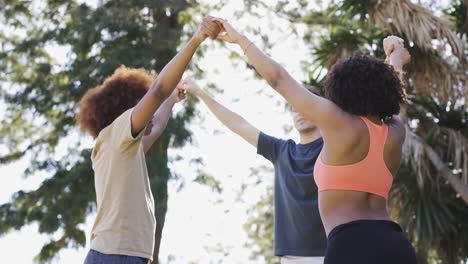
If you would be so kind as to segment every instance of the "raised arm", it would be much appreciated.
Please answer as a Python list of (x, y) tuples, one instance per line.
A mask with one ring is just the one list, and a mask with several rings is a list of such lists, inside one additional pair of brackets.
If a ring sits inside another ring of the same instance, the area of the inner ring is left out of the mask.
[(146, 128), (147, 130), (142, 138), (142, 142), (144, 149), (145, 154), (157, 139), (161, 136), (167, 126), (170, 117), (172, 113), (172, 109), (175, 104), (181, 101), (185, 98), (184, 92), (178, 89), (175, 89), (169, 98), (167, 98), (159, 108), (156, 113), (148, 124)]
[[(339, 120), (345, 113), (333, 103), (326, 99), (311, 93), (298, 82), (279, 64), (266, 55), (251, 41), (245, 36), (236, 31), (227, 21), (219, 18), (210, 18), (220, 24), (225, 33), (218, 36), (218, 39), (237, 44), (241, 47), (250, 62), (261, 76), (266, 80), (268, 84), (283, 96), (299, 113), (319, 126), (322, 130), (336, 130), (340, 125)], [(336, 122), (329, 122), (332, 118)]]
[[(393, 66), (395, 70), (399, 73), (400, 80), (403, 82), (404, 80), (403, 75), (404, 71), (403, 70), (403, 66), (409, 63), (411, 59), (411, 56), (407, 49), (404, 46), (404, 42), (401, 38), (394, 36), (390, 36), (383, 39), (383, 44), (384, 50), (387, 56), (385, 62)], [(402, 119), (401, 115), (394, 115), (391, 121), (395, 125), (399, 132), (401, 142), (404, 141), (405, 136), (406, 132), (405, 129), (405, 125)]]
[(383, 39), (383, 44), (384, 50), (387, 56), (386, 62), (394, 67), (398, 72), (403, 72), (403, 66), (409, 63), (411, 59), (411, 56), (408, 51), (404, 46), (404, 40), (398, 37), (394, 36), (390, 36)]
[(226, 107), (219, 103), (204, 91), (199, 88), (193, 81), (187, 79), (183, 81), (181, 86), (179, 87), (195, 95), (201, 99), (205, 103), (209, 109), (216, 117), (219, 120), (232, 131), (240, 136), (255, 147), (257, 147), (258, 140), (260, 131), (249, 123), (244, 118), (228, 109)]
[[(131, 119), (132, 129), (132, 134), (135, 136), (143, 129), (152, 118), (155, 112), (164, 101), (165, 99), (169, 97), (178, 83), (193, 55), (200, 44), (209, 36), (213, 38), (216, 36), (219, 31), (219, 27), (214, 23), (205, 18), (198, 30), (195, 34), (189, 41), (165, 67), (161, 71), (149, 90), (143, 98), (138, 103), (133, 110)], [(204, 24), (209, 24), (207, 25), (201, 26)]]

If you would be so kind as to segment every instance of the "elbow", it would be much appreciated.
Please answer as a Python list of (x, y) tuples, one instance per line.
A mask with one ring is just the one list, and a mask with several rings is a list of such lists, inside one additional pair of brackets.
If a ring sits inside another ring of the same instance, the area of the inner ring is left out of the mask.
[(279, 66), (278, 67), (278, 68), (271, 77), (267, 81), (272, 88), (276, 90), (278, 90), (279, 87), (282, 82), (287, 78), (288, 74), (286, 70)]
[(169, 89), (165, 89), (160, 83), (156, 83), (154, 84), (153, 84), (148, 92), (155, 98), (160, 100), (161, 102), (165, 100), (169, 97), (172, 92), (166, 91)]

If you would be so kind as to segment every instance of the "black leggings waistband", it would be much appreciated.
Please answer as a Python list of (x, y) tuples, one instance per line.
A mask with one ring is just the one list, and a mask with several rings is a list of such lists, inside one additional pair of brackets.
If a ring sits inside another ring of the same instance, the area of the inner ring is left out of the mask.
[(396, 223), (392, 221), (388, 220), (357, 220), (342, 224), (341, 224), (332, 229), (328, 235), (328, 239), (332, 238), (334, 236), (339, 232), (344, 229), (351, 227), (355, 227), (378, 228), (387, 228), (395, 231), (399, 231), (402, 232), (402, 228)]
[(416, 256), (412, 246), (399, 225), (394, 222), (386, 220), (358, 220), (336, 226), (329, 234), (328, 238), (324, 264), (397, 264), (417, 264)]

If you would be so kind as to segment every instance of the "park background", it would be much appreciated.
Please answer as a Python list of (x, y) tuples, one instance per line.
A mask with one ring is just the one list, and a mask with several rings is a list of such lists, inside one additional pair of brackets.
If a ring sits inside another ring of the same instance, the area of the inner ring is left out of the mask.
[[(413, 58), (405, 75), (410, 102), (404, 114), (408, 129), (403, 160), (389, 198), (390, 215), (407, 231), (422, 263), (468, 263), (468, 161), (467, 58), (468, 0), (399, 0), (391, 1), (369, 0), (318, 1), (228, 0), (219, 1), (153, 0), (124, 1), (74, 0), (0, 0), (0, 255), (3, 263), (82, 263), (89, 248), (89, 234), (95, 215), (95, 195), (89, 157), (93, 140), (77, 128), (74, 117), (76, 103), (87, 90), (99, 84), (121, 64), (131, 67), (143, 67), (156, 73), (168, 62), (193, 33), (204, 15), (220, 16), (227, 19), (303, 83), (321, 88), (328, 69), (337, 61), (355, 54), (368, 54), (384, 59), (382, 39), (392, 34), (402, 37)], [(146, 157), (156, 204), (160, 240), (159, 263), (278, 263), (279, 259), (273, 256), (273, 210), (272, 197), (273, 173), (271, 164), (256, 154), (256, 150), (217, 121), (200, 101), (190, 97), (176, 107), (167, 129)], [(187, 73), (218, 100), (264, 132), (278, 137), (298, 139), (285, 101), (256, 74), (238, 47), (207, 39), (194, 57)]]

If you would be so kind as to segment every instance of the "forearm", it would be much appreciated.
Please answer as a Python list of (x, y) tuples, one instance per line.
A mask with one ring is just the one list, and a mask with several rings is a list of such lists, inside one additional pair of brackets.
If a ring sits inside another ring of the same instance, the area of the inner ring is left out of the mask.
[(388, 64), (392, 65), (396, 71), (403, 72), (403, 63), (401, 61), (393, 60), (389, 59), (388, 62)]
[(161, 95), (165, 98), (169, 97), (173, 90), (179, 82), (188, 64), (199, 46), (203, 41), (203, 39), (193, 37), (177, 54), (161, 71), (158, 75), (151, 88), (157, 90), (156, 92)]
[(286, 70), (282, 66), (262, 52), (254, 43), (250, 41), (247, 37), (243, 36), (239, 40), (238, 44), (244, 52), (248, 59), (250, 64), (252, 64), (260, 75), (266, 80), (269, 85), (275, 89), (277, 88), (278, 84), (281, 80), (281, 78), (286, 78), (287, 74)]
[(322, 123), (323, 113), (327, 104), (324, 99), (319, 97), (308, 91), (287, 72), (283, 67), (263, 53), (263, 52), (246, 38), (242, 37), (238, 43), (244, 51), (250, 63), (255, 67), (258, 72), (269, 84), (273, 88), (285, 98), (294, 108), (308, 119), (317, 124)]
[(143, 138), (144, 151), (147, 152), (152, 145), (160, 136), (166, 128), (169, 120), (172, 114), (172, 109), (176, 101), (171, 97), (170, 97), (164, 101), (155, 114), (152, 120), (153, 126), (151, 133)]
[(319, 105), (320, 98), (314, 95), (308, 91), (299, 83), (279, 64), (262, 52), (258, 47), (245, 37), (241, 37), (238, 43), (245, 52), (250, 64), (252, 64), (260, 75), (267, 81), (269, 85), (279, 93), (292, 105), (300, 112), (304, 114), (308, 119), (316, 121), (315, 119), (310, 117), (310, 105), (314, 106)]
[(217, 118), (219, 120), (232, 131), (240, 136), (249, 143), (255, 147), (256, 147), (258, 143), (258, 139), (260, 131), (245, 120), (244, 118), (228, 109), (216, 101), (207, 94), (203, 92), (197, 94), (207, 106), (210, 110)]
[(161, 106), (157, 111), (153, 119), (153, 124), (156, 132), (158, 130), (160, 135), (165, 129), (172, 114), (172, 109), (175, 104), (175, 100), (171, 97), (169, 97)]
[(237, 114), (233, 112), (212, 98), (211, 96), (204, 92), (198, 94), (199, 97), (216, 117), (220, 121), (231, 130), (236, 133), (239, 133), (240, 127), (244, 123), (246, 122), (244, 118)]
[(399, 79), (400, 79), (401, 83), (404, 83), (404, 75), (403, 64), (399, 61), (394, 61), (390, 59), (386, 62), (390, 65), (393, 66), (394, 69), (397, 74)]
[(197, 48), (204, 39), (199, 37), (194, 37), (185, 45), (169, 63), (165, 66), (151, 86), (150, 90), (145, 95), (138, 103), (132, 113), (132, 136), (138, 134), (147, 124), (153, 117), (155, 113), (159, 108), (171, 94), (180, 80), (186, 67), (191, 59)]

